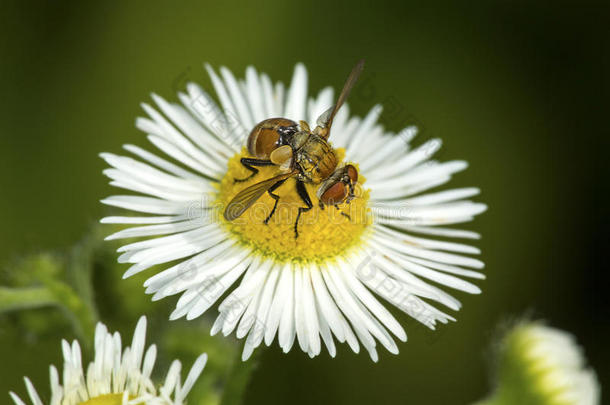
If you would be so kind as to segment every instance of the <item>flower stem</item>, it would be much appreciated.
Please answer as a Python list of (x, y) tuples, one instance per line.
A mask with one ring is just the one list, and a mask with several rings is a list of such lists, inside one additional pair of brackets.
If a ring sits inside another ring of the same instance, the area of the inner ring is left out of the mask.
[(6, 287), (0, 287), (0, 312), (21, 310), (38, 308), (51, 305), (58, 304), (56, 297), (45, 287), (14, 288)]
[(55, 298), (57, 304), (61, 307), (66, 310), (73, 325), (75, 332), (80, 338), (81, 342), (86, 346), (93, 342), (95, 326), (97, 319), (97, 314), (94, 308), (89, 305), (68, 285), (58, 280), (45, 280), (46, 287)]
[(63, 309), (67, 312), (77, 334), (82, 340), (84, 344), (93, 340), (94, 328), (96, 320), (95, 311), (92, 311), (68, 285), (60, 281), (52, 279), (48, 279), (44, 281), (44, 286), (28, 287), (18, 288), (0, 287), (0, 312), (32, 309), (50, 306), (55, 306)]

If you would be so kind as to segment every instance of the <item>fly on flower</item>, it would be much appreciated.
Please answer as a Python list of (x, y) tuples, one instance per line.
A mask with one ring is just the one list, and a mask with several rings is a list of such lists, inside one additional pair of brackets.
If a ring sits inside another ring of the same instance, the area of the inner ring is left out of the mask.
[(299, 207), (294, 226), (295, 238), (298, 238), (298, 224), (301, 214), (312, 209), (313, 205), (304, 183), (321, 184), (316, 194), (319, 199), (319, 207), (323, 210), (325, 205), (331, 205), (339, 209), (339, 204), (348, 203), (354, 198), (354, 186), (358, 179), (357, 169), (349, 163), (337, 169), (337, 155), (328, 142), (333, 119), (345, 101), (364, 66), (364, 60), (360, 60), (352, 70), (336, 103), (317, 118), (317, 127), (312, 132), (305, 121), (300, 121), (300, 126), (294, 121), (284, 118), (271, 118), (258, 123), (248, 137), (248, 152), (256, 158), (240, 158), (241, 164), (252, 172), (247, 178), (233, 180), (237, 182), (244, 182), (259, 172), (254, 166), (279, 166), (280, 174), (252, 185), (240, 191), (229, 203), (224, 212), (225, 219), (231, 221), (239, 217), (266, 192), (275, 200), (274, 206), (263, 222), (267, 224), (276, 211), (280, 197), (273, 192), (291, 177), (296, 177), (296, 189), (305, 207)]
[[(124, 146), (135, 158), (106, 153), (101, 155), (112, 167), (104, 171), (114, 186), (140, 194), (112, 196), (102, 201), (106, 204), (141, 213), (135, 216), (109, 216), (101, 222), (128, 225), (106, 239), (147, 238), (120, 246), (119, 262), (131, 264), (123, 277), (154, 271), (143, 285), (154, 300), (181, 294), (170, 318), (196, 319), (220, 301), (212, 332), (246, 338), (242, 358), (247, 359), (256, 347), (276, 341), (286, 353), (296, 344), (313, 358), (325, 346), (332, 357), (336, 354), (335, 341), (347, 343), (355, 353), (363, 346), (376, 362), (378, 342), (393, 354), (399, 352), (393, 336), (405, 342), (407, 334), (380, 298), (432, 329), (455, 318), (432, 305), (439, 304), (456, 311), (462, 304), (439, 286), (476, 294), (481, 289), (466, 279), (482, 279), (483, 262), (472, 256), (480, 253), (476, 247), (439, 238), (479, 239), (479, 234), (454, 227), (470, 221), (487, 207), (469, 199), (479, 193), (478, 187), (437, 190), (468, 164), (461, 160), (442, 162), (431, 159), (442, 143), (435, 138), (413, 148), (411, 141), (418, 131), (411, 126), (396, 134), (387, 131), (377, 122), (382, 106), (374, 106), (364, 118), (351, 116), (345, 100), (362, 67), (360, 62), (353, 71), (339, 97), (334, 99), (332, 88), (326, 88), (314, 97), (308, 97), (306, 68), (298, 63), (289, 87), (248, 66), (244, 80), (236, 78), (227, 68), (220, 68), (220, 75), (206, 65), (218, 100), (192, 82), (178, 96), (181, 103), (171, 103), (156, 95), (152, 97), (158, 109), (143, 103), (147, 118), (137, 118), (136, 125), (162, 155), (131, 145)], [(317, 122), (317, 127), (311, 131), (305, 122)], [(342, 209), (321, 209), (337, 204)], [(165, 265), (166, 269), (152, 270), (156, 265)], [(302, 146), (315, 139), (311, 147)]]

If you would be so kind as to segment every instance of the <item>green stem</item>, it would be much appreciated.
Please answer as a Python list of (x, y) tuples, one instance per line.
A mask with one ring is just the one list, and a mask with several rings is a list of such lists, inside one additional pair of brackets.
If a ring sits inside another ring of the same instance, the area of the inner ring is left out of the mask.
[(69, 262), (66, 268), (67, 278), (69, 283), (82, 302), (87, 311), (89, 312), (88, 317), (91, 318), (89, 322), (93, 322), (93, 326), (98, 319), (98, 315), (94, 297), (93, 285), (92, 278), (96, 252), (99, 248), (100, 242), (104, 240), (100, 234), (100, 227), (94, 227), (77, 245), (72, 248)]
[(17, 288), (0, 287), (0, 312), (39, 308), (46, 306), (59, 304), (56, 298), (47, 288), (43, 287)]
[(61, 281), (53, 280), (45, 280), (46, 287), (55, 298), (56, 302), (68, 313), (76, 333), (79, 337), (82, 345), (88, 348), (92, 345), (97, 317), (95, 309), (88, 305), (81, 298), (71, 287)]
[(253, 354), (248, 361), (244, 362), (241, 359), (242, 351), (237, 349), (232, 366), (227, 377), (220, 405), (242, 405), (246, 390), (254, 371), (258, 367), (263, 347), (259, 347)]
[(85, 347), (92, 344), (96, 319), (95, 311), (83, 302), (70, 286), (60, 281), (48, 279), (44, 281), (44, 286), (18, 288), (0, 287), (0, 312), (14, 311), (32, 309), (53, 306), (61, 308), (67, 313), (69, 318), (73, 325), (75, 332), (82, 342)]

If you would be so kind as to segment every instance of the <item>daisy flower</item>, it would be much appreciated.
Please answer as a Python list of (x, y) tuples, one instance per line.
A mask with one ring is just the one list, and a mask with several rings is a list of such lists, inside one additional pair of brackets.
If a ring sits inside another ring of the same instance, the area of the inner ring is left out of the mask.
[[(202, 354), (196, 360), (182, 386), (180, 375), (182, 365), (177, 359), (172, 363), (162, 386), (156, 387), (150, 377), (156, 360), (157, 350), (154, 344), (145, 351), (146, 317), (140, 317), (134, 333), (131, 346), (125, 347), (122, 351), (121, 336), (117, 331), (112, 335), (104, 324), (98, 322), (95, 333), (95, 358), (84, 371), (82, 363), (81, 349), (78, 342), (74, 340), (71, 346), (66, 340), (62, 341), (62, 349), (64, 358), (63, 379), (61, 383), (58, 371), (54, 366), (50, 366), (51, 394), (50, 405), (137, 405), (143, 404), (152, 405), (180, 405), (186, 403), (185, 398), (200, 375), (207, 360), (207, 354)], [(25, 383), (32, 405), (40, 405), (44, 404), (30, 380), (26, 376)], [(11, 397), (16, 405), (26, 405), (15, 393), (10, 392)]]
[(383, 107), (376, 104), (364, 118), (351, 116), (347, 104), (335, 115), (330, 142), (341, 166), (348, 162), (358, 169), (359, 176), (354, 200), (335, 209), (320, 209), (316, 193), (318, 184), (305, 184), (314, 208), (302, 214), (296, 239), (293, 228), (299, 207), (304, 206), (291, 177), (275, 191), (280, 203), (272, 221), (265, 222), (276, 201), (266, 193), (241, 217), (229, 223), (222, 212), (232, 198), (244, 188), (278, 174), (278, 166), (261, 167), (255, 176), (237, 183), (251, 174), (239, 161), (249, 155), (245, 147), (249, 133), (260, 121), (274, 117), (313, 122), (334, 103), (333, 88), (326, 88), (309, 98), (307, 70), (299, 63), (287, 88), (280, 82), (273, 83), (268, 76), (248, 66), (244, 79), (237, 79), (226, 67), (219, 74), (206, 65), (218, 101), (196, 84), (190, 82), (178, 96), (180, 103), (172, 103), (153, 93), (154, 105), (141, 104), (147, 116), (136, 119), (136, 125), (158, 150), (154, 153), (134, 145), (123, 146), (133, 157), (104, 153), (100, 155), (111, 167), (104, 171), (113, 185), (140, 195), (115, 195), (101, 201), (105, 204), (140, 213), (136, 216), (113, 216), (102, 219), (103, 223), (130, 225), (106, 239), (143, 238), (120, 248), (119, 262), (131, 264), (123, 276), (129, 277), (158, 265), (167, 266), (146, 280), (145, 286), (154, 301), (181, 293), (170, 319), (198, 317), (220, 300), (212, 333), (235, 334), (245, 340), (243, 355), (245, 361), (262, 342), (269, 346), (276, 339), (286, 353), (295, 343), (312, 357), (320, 354), (322, 344), (334, 358), (336, 351), (335, 342), (345, 342), (357, 353), (362, 345), (376, 362), (378, 342), (392, 353), (399, 353), (394, 337), (406, 341), (405, 330), (378, 298), (388, 302), (430, 328), (454, 318), (431, 304), (436, 302), (452, 310), (460, 309), (460, 302), (438, 286), (477, 294), (481, 289), (464, 278), (482, 279), (483, 262), (471, 256), (479, 254), (477, 247), (436, 238), (479, 239), (479, 234), (446, 226), (470, 221), (487, 207), (467, 199), (480, 193), (477, 187), (435, 191), (468, 165), (465, 161), (439, 162), (431, 159), (442, 143), (434, 138), (414, 148), (411, 144), (417, 128), (409, 127), (397, 134), (387, 132), (377, 121)]
[(480, 405), (514, 403), (550, 405), (596, 405), (600, 403), (600, 386), (594, 371), (586, 365), (586, 360), (581, 347), (579, 347), (574, 336), (567, 332), (547, 326), (541, 322), (526, 322), (518, 325), (511, 330), (502, 341), (499, 366), (499, 385), (490, 399), (480, 402)]

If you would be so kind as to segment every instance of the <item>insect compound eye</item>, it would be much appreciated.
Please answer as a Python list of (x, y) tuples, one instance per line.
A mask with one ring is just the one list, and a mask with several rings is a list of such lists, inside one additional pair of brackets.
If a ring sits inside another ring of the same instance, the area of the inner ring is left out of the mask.
[(345, 199), (347, 195), (347, 188), (344, 183), (339, 181), (334, 184), (330, 187), (320, 196), (320, 200), (323, 204), (328, 205), (333, 205), (342, 203)]
[(347, 165), (346, 168), (347, 174), (353, 183), (356, 183), (358, 180), (358, 172), (356, 168), (352, 165)]

